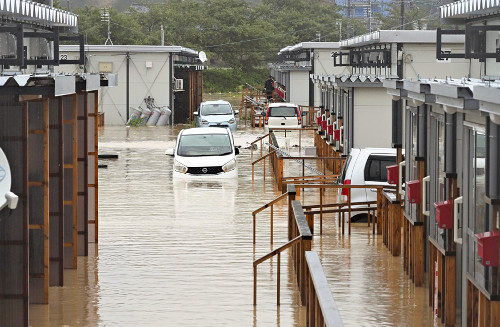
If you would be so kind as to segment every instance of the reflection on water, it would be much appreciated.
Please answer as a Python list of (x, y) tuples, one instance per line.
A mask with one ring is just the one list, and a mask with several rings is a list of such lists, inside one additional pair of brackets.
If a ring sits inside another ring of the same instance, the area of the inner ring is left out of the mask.
[[(107, 161), (108, 168), (99, 170), (99, 246), (93, 247), (88, 258), (79, 257), (78, 270), (65, 270), (65, 286), (50, 288), (50, 305), (32, 305), (30, 309), (31, 326), (143, 326), (305, 326), (305, 310), (301, 306), (289, 255), (283, 255), (281, 262), (281, 307), (276, 306), (277, 267), (276, 260), (259, 264), (257, 306), (253, 307), (253, 261), (269, 252), (269, 210), (257, 215), (257, 245), (252, 244), (252, 211), (279, 195), (270, 177), (262, 179), (262, 165), (257, 165), (255, 179), (252, 184), (250, 150), (244, 149), (261, 133), (241, 128), (235, 135), (235, 144), (242, 146), (239, 157), (239, 179), (234, 181), (172, 180), (172, 157), (164, 156), (164, 150), (174, 145), (178, 128), (140, 128), (106, 127), (100, 131), (100, 154), (116, 153), (120, 158)], [(320, 255), (332, 291), (346, 326), (401, 325), (430, 325), (432, 317), (426, 305), (426, 288), (414, 288), (401, 269), (402, 259), (392, 257), (377, 237), (373, 237), (367, 227), (355, 226), (352, 237), (338, 235), (335, 219), (327, 216), (324, 221), (324, 237), (315, 236), (313, 247)], [(286, 243), (286, 202), (274, 207), (274, 247)], [(306, 193), (305, 202), (314, 203), (313, 196)]]

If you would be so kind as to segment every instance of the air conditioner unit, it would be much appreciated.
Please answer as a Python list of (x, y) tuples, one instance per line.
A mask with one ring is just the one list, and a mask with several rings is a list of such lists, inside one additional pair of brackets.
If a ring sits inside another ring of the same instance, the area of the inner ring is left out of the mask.
[(185, 89), (183, 87), (183, 79), (175, 79), (174, 84), (174, 90), (181, 90)]

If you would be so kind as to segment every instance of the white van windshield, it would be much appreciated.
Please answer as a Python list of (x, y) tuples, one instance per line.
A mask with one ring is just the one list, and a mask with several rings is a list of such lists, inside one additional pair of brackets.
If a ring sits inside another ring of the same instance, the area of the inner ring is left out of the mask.
[(271, 107), (269, 110), (269, 117), (297, 117), (297, 108), (295, 107)]
[(177, 155), (190, 157), (201, 156), (218, 156), (231, 154), (233, 150), (230, 137), (226, 134), (202, 134), (198, 135), (185, 135), (180, 138), (177, 151)]
[(228, 104), (203, 104), (201, 108), (201, 115), (207, 116), (208, 115), (225, 115), (232, 114), (232, 109), (230, 105)]

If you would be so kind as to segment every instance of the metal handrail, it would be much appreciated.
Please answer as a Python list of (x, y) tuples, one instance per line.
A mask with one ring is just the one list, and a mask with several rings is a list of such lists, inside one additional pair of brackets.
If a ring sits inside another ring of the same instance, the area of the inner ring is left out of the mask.
[(280, 271), (281, 253), (285, 250), (302, 241), (302, 235), (299, 235), (285, 244), (253, 262), (254, 278), (254, 306), (256, 305), (257, 287), (257, 266), (268, 259), (278, 255), (277, 270), (277, 305), (281, 304), (280, 303), (280, 275), (281, 275)]
[(259, 259), (255, 260), (253, 264), (254, 267), (272, 257), (280, 253), (302, 240), (302, 235), (300, 235), (283, 245), (267, 254)]
[(273, 228), (274, 214), (273, 205), (288, 196), (288, 192), (286, 192), (273, 200), (270, 202), (257, 209), (252, 212), (253, 220), (253, 244), (257, 243), (256, 242), (256, 214), (264, 210), (269, 207), (271, 208), (270, 231), (270, 243), (272, 246), (273, 242)]

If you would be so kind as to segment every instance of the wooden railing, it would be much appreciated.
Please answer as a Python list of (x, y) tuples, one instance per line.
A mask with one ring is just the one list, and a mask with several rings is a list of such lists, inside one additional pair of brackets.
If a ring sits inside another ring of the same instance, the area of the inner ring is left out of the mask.
[(307, 293), (307, 286), (305, 252), (311, 250), (311, 245), (312, 235), (308, 227), (300, 202), (295, 200), (290, 200), (291, 212), (288, 213), (293, 217), (289, 221), (289, 226), (288, 230), (289, 238), (288, 242), (259, 259), (255, 260), (253, 264), (254, 272), (254, 306), (257, 302), (257, 268), (259, 264), (277, 255), (278, 255), (278, 278), (277, 303), (279, 306), (280, 300), (280, 263), (281, 253), (287, 249), (291, 248), (295, 271), (301, 295), (302, 304), (305, 305), (305, 297)]
[(340, 327), (344, 325), (338, 309), (331, 292), (319, 258), (316, 252), (312, 251), (309, 251), (305, 253), (308, 271), (308, 293), (306, 299), (306, 316), (307, 326), (312, 327), (321, 326), (334, 327)]
[(253, 262), (254, 275), (254, 305), (257, 305), (257, 269), (258, 265), (277, 255), (277, 305), (280, 305), (281, 269), (281, 253), (290, 248), (301, 299), (302, 306), (306, 306), (306, 326), (343, 326), (343, 323), (327, 282), (326, 278), (317, 254), (311, 251), (312, 232), (310, 230), (304, 215), (304, 211), (300, 202), (295, 200), (296, 193), (294, 185), (288, 185), (288, 192), (277, 198), (270, 203), (254, 211), (254, 215), (287, 196), (289, 209), (288, 216), (288, 242)]
[[(313, 157), (309, 156), (303, 157), (287, 157), (276, 154), (271, 158), (271, 162), (275, 176), (274, 176), (279, 190), (282, 190), (284, 178), (305, 177), (311, 177), (309, 176), (305, 176), (306, 161), (315, 161), (320, 163), (316, 165), (322, 170), (324, 176), (336, 176), (339, 174), (335, 174), (327, 175), (327, 162), (341, 162), (342, 166), (345, 161), (345, 158), (335, 157)], [(302, 162), (302, 169), (299, 176), (291, 176), (285, 177), (283, 168), (285, 160), (291, 160), (299, 162)], [(321, 171), (316, 172), (321, 174)], [(313, 175), (316, 176), (322, 176), (320, 175)]]
[(303, 126), (309, 127), (313, 127), (315, 123), (315, 113), (319, 111), (321, 107), (313, 106), (303, 106), (301, 105), (299, 106), (301, 113), (306, 113), (306, 116), (302, 119), (304, 119)]
[[(342, 234), (344, 234), (345, 224), (345, 213), (348, 213), (347, 221), (348, 223), (348, 234), (351, 235), (351, 222), (352, 212), (359, 211), (364, 211), (373, 212), (376, 210), (376, 216), (381, 217), (382, 197), (383, 189), (389, 186), (377, 185), (348, 185), (326, 184), (300, 184), (295, 186), (296, 189), (319, 189), (319, 210), (312, 212), (305, 212), (310, 215), (315, 214), (320, 214), (320, 229), (322, 233), (322, 226), (323, 214), (329, 212), (331, 213), (336, 212), (343, 213), (339, 220), (342, 230)], [(351, 202), (351, 189), (375, 189), (377, 193), (377, 200), (376, 205), (374, 208), (367, 206), (372, 204), (372, 202)], [(323, 204), (324, 191), (328, 189), (336, 190), (341, 189), (347, 189), (348, 194), (347, 197), (347, 201), (343, 201), (331, 204)], [(340, 209), (325, 210), (326, 206), (336, 206)], [(352, 208), (353, 204), (362, 206), (358, 208)], [(379, 223), (379, 222), (373, 219), (372, 224)], [(377, 225), (377, 232), (381, 229)], [(288, 185), (289, 188), (292, 185)], [(374, 230), (375, 232), (375, 225)]]

